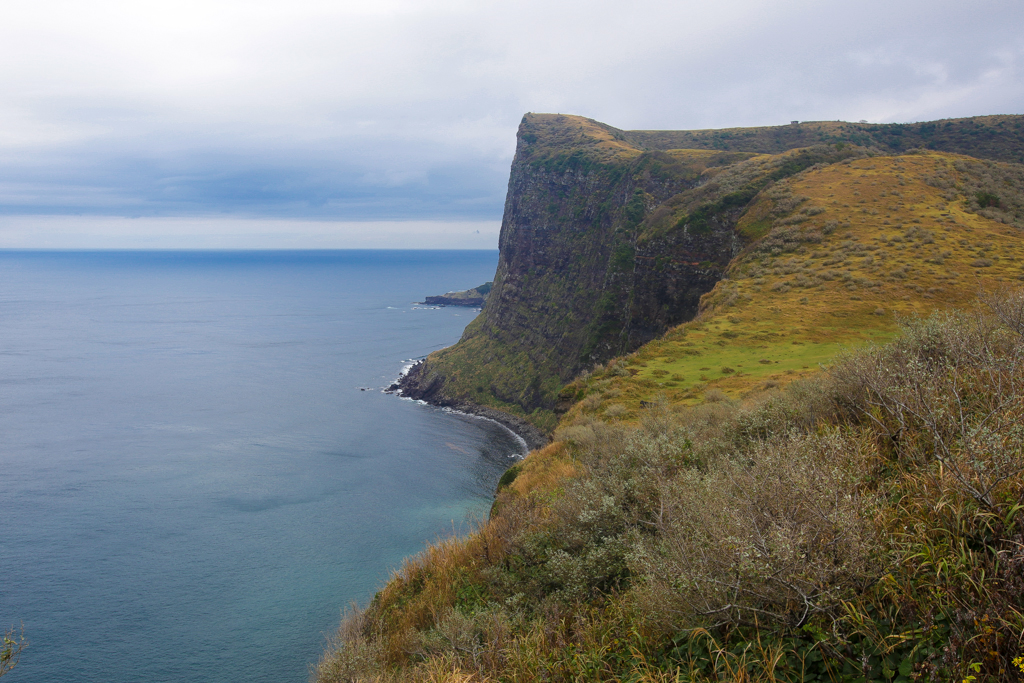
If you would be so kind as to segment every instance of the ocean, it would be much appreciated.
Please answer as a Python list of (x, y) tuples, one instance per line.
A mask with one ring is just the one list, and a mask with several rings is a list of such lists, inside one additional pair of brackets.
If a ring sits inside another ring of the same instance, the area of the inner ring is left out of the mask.
[(405, 557), (486, 517), (497, 479), (524, 449), (520, 441), (500, 425), (381, 393), (409, 362), (456, 341), (475, 310), (417, 306), (424, 296), (473, 287), (493, 278), (497, 251), (0, 252), (0, 625), (23, 626), (29, 646), (4, 682), (304, 682), (348, 603), (366, 603)]

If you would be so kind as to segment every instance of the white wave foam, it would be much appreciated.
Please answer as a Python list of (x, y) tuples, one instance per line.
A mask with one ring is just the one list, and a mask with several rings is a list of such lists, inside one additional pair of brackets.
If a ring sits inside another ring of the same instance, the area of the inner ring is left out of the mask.
[(490, 422), (498, 425), (512, 435), (519, 445), (521, 449), (520, 453), (509, 454), (508, 457), (513, 458), (522, 459), (530, 452), (530, 448), (524, 438), (504, 424), (492, 418), (462, 411), (448, 407), (441, 407), (442, 411), (450, 413)]
[[(487, 421), (498, 425), (512, 435), (520, 447), (520, 452), (509, 454), (509, 458), (521, 459), (529, 453), (530, 449), (525, 439), (506, 425), (497, 420), (487, 417), (454, 409), (449, 407), (441, 407), (441, 411), (468, 417)], [(396, 384), (405, 376), (418, 364), (424, 359), (405, 359), (399, 375), (389, 386)], [(401, 399), (424, 405), (430, 405), (428, 402), (411, 398), (396, 392), (397, 396)]]

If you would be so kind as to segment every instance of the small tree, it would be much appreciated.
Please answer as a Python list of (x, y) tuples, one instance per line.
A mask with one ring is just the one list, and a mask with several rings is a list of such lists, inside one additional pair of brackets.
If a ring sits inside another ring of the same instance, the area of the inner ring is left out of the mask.
[(2, 647), (0, 647), (0, 676), (2, 676), (14, 668), (18, 663), (21, 653), (27, 645), (27, 643), (24, 638), (24, 627), (21, 628), (20, 633), (16, 633), (13, 626), (4, 633)]

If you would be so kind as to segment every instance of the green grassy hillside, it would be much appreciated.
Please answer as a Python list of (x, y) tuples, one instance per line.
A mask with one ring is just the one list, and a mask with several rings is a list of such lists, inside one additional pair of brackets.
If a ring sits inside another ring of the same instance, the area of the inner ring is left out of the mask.
[(470, 537), (442, 542), (407, 562), (365, 610), (352, 610), (316, 671), (317, 681), (631, 681), (641, 683), (693, 681), (1018, 681), (1024, 673), (1024, 429), (1024, 291), (1004, 290), (979, 309), (906, 322), (889, 343), (841, 356), (823, 373), (747, 402), (719, 401), (691, 407), (662, 403), (646, 408), (636, 427), (613, 420), (576, 421), (558, 429), (559, 441), (531, 455), (504, 476), (490, 520)]
[[(771, 231), (732, 261), (722, 281), (703, 299), (701, 315), (635, 352), (573, 382), (563, 390), (563, 399), (575, 403), (571, 417), (600, 415), (610, 411), (621, 420), (636, 417), (643, 404), (657, 400), (689, 404), (710, 400), (743, 398), (816, 372), (842, 349), (892, 337), (898, 318), (966, 304), (984, 290), (1024, 279), (1024, 211), (1021, 207), (1024, 168), (1015, 165), (989, 164), (949, 154), (923, 153), (911, 155), (861, 159), (808, 171), (765, 192), (738, 221), (738, 231)], [(998, 214), (978, 205), (978, 195), (1000, 191)]]
[[(500, 259), (488, 307), (467, 329), (459, 345), (434, 353), (406, 382), (409, 394), (439, 403), (490, 406), (521, 416), (550, 431), (570, 396), (562, 388), (583, 371), (633, 351), (698, 314), (701, 298), (725, 278), (746, 292), (732, 259), (759, 241), (781, 219), (789, 220), (775, 236), (786, 257), (769, 254), (757, 261), (770, 271), (801, 269), (802, 276), (778, 285), (789, 290), (831, 277), (860, 278), (842, 283), (847, 294), (901, 259), (911, 265), (934, 246), (897, 255), (898, 245), (861, 244), (862, 249), (880, 248), (892, 261), (875, 260), (873, 267), (829, 267), (815, 275), (827, 257), (796, 265), (791, 261), (815, 250), (791, 251), (787, 245), (802, 234), (798, 226), (818, 226), (808, 239), (822, 238), (830, 250), (847, 240), (825, 224), (851, 222), (854, 241), (863, 227), (888, 227), (898, 239), (914, 225), (926, 231), (949, 222), (936, 207), (968, 197), (979, 214), (1014, 224), (1021, 209), (1004, 190), (1015, 178), (992, 179), (988, 165), (971, 166), (966, 158), (946, 157), (947, 169), (931, 168), (934, 179), (925, 180), (912, 155), (899, 157), (907, 172), (894, 168), (872, 180), (872, 161), (913, 143), (1011, 159), (1024, 151), (1020, 117), (985, 117), (899, 127), (828, 123), (728, 131), (623, 131), (582, 117), (530, 114), (521, 124), (500, 241)], [(697, 384), (719, 384), (732, 396), (744, 382), (720, 382), (715, 373), (724, 367), (751, 375), (750, 363), (776, 359), (752, 358), (753, 350), (717, 365), (672, 362), (657, 369), (684, 379), (651, 380), (668, 390), (701, 391)], [(855, 164), (843, 172), (864, 174), (864, 178), (841, 175), (830, 179), (834, 190), (790, 188), (790, 180), (813, 166), (817, 171), (838, 164)], [(903, 308), (878, 294), (894, 287), (866, 287), (860, 295), (871, 316), (880, 307), (890, 315)], [(832, 353), (816, 337), (816, 348), (793, 371)], [(939, 285), (915, 273), (905, 283), (933, 290)], [(926, 196), (901, 190), (900, 181), (927, 185)], [(858, 316), (865, 314), (855, 307), (829, 313)], [(814, 317), (820, 331), (831, 326)], [(695, 328), (690, 342), (703, 339)], [(817, 315), (813, 306), (799, 315)], [(674, 145), (705, 146), (688, 150)]]
[[(447, 361), (467, 380), (517, 383), (519, 370), (536, 371), (561, 404), (554, 442), (512, 467), (502, 479), (490, 518), (471, 536), (438, 543), (403, 566), (367, 607), (350, 612), (315, 672), (317, 681), (629, 681), (639, 683), (694, 681), (953, 681), (1024, 681), (1024, 303), (1024, 166), (923, 150), (897, 156), (836, 144), (778, 153), (722, 157), (710, 150), (666, 151), (701, 179), (666, 191), (632, 219), (631, 285), (616, 304), (622, 330), (637, 329), (658, 299), (656, 280), (682, 282), (694, 269), (718, 273), (694, 309), (697, 315), (631, 351), (584, 370), (568, 383), (513, 338), (484, 334), (485, 317), (461, 344), (473, 353)], [(625, 133), (592, 122), (593, 154), (651, 163)], [(504, 291), (524, 324), (560, 303)], [(732, 239), (725, 262), (705, 260), (709, 243), (693, 235)], [(555, 145), (537, 151), (544, 160), (559, 156)]]

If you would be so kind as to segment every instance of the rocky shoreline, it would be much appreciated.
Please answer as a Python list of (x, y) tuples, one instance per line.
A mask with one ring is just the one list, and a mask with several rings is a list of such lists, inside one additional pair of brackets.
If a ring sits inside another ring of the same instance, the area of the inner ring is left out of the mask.
[(424, 304), (434, 306), (456, 306), (481, 308), (487, 300), (483, 297), (479, 297), (457, 298), (444, 295), (446, 296), (429, 296), (425, 297)]
[(551, 442), (548, 435), (520, 417), (492, 408), (465, 401), (452, 400), (444, 397), (440, 391), (444, 381), (439, 377), (428, 378), (423, 377), (424, 361), (420, 360), (394, 383), (386, 388), (385, 392), (417, 400), (421, 400), (431, 405), (447, 408), (489, 419), (501, 424), (521, 437), (531, 451), (540, 448)]
[(482, 308), (485, 304), (493, 285), (493, 282), (487, 282), (473, 289), (458, 291), (452, 291), (440, 296), (427, 296), (423, 304), (437, 306), (456, 306)]

